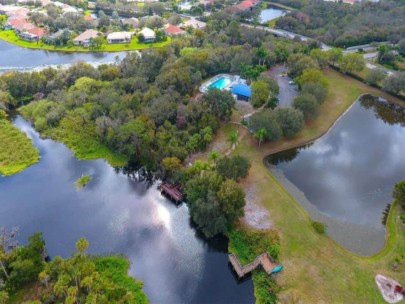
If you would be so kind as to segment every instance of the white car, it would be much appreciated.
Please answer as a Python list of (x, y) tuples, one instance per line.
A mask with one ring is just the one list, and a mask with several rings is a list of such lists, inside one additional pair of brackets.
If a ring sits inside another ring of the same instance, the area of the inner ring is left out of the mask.
[(293, 81), (289, 81), (289, 85), (294, 85), (297, 84)]

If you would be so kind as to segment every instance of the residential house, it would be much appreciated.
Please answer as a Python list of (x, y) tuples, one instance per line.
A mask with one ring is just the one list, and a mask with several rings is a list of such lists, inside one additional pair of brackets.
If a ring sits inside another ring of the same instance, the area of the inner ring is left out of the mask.
[(138, 33), (144, 36), (144, 42), (152, 42), (156, 40), (156, 35), (154, 31), (146, 27), (145, 27)]
[(174, 36), (185, 34), (188, 33), (179, 27), (175, 25), (168, 24), (165, 28), (165, 33), (169, 36), (173, 37)]
[(29, 41), (37, 41), (41, 39), (46, 33), (45, 29), (34, 26), (34, 27), (31, 28), (27, 30), (19, 32), (19, 34), (18, 34), (21, 39)]
[(138, 28), (140, 23), (138, 19), (133, 17), (134, 18), (125, 18), (121, 19), (122, 24), (126, 25), (130, 25), (134, 28)]
[(88, 47), (90, 44), (92, 39), (94, 39), (102, 35), (102, 33), (93, 29), (89, 29), (84, 32), (80, 34), (80, 35), (73, 39), (73, 44), (76, 45), (80, 45), (86, 47)]
[(132, 38), (132, 34), (134, 33), (128, 32), (113, 32), (107, 35), (107, 41), (109, 44), (120, 43), (130, 43)]
[(235, 84), (237, 85), (233, 85), (231, 89), (233, 94), (235, 95), (237, 100), (249, 101), (251, 97), (251, 87), (245, 84)]
[(199, 21), (194, 18), (193, 18), (186, 21), (181, 24), (181, 28), (185, 29), (183, 28), (191, 27), (195, 29), (199, 29), (204, 28), (206, 27), (206, 23), (201, 21)]

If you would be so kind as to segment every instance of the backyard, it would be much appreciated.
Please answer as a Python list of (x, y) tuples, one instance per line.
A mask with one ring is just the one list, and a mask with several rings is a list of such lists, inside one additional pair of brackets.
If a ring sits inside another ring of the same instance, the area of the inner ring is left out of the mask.
[(41, 41), (27, 41), (20, 39), (18, 35), (12, 30), (0, 30), (0, 39), (17, 45), (23, 47), (27, 48), (48, 50), (52, 51), (75, 52), (114, 52), (136, 50), (146, 49), (150, 48), (161, 47), (169, 44), (171, 40), (170, 37), (167, 37), (167, 41), (162, 42), (150, 43), (140, 43), (137, 37), (133, 37), (131, 43), (127, 44), (108, 44), (105, 40), (99, 48), (90, 48), (79, 46), (74, 45), (56, 46), (47, 44)]

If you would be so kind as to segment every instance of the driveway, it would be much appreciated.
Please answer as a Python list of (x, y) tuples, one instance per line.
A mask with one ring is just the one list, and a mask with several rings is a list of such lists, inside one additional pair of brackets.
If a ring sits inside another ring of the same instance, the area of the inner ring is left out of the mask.
[(280, 89), (277, 97), (279, 101), (279, 107), (289, 107), (293, 104), (293, 99), (299, 94), (298, 89), (298, 85), (294, 84), (295, 85), (290, 85), (289, 82), (293, 80), (290, 77), (286, 76), (281, 76), (286, 72), (287, 68), (284, 66), (274, 66), (270, 71), (270, 75), (275, 79), (276, 79)]

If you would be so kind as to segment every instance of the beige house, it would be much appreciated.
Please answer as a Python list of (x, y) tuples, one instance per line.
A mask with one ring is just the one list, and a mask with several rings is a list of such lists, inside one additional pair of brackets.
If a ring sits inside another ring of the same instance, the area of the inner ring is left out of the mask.
[(127, 43), (131, 42), (132, 36), (133, 33), (129, 32), (113, 32), (107, 35), (107, 41), (109, 44), (120, 43)]
[(102, 33), (92, 29), (89, 29), (84, 32), (80, 34), (80, 35), (73, 39), (73, 44), (76, 45), (80, 45), (86, 47), (90, 45), (92, 39), (94, 39), (102, 35)]

